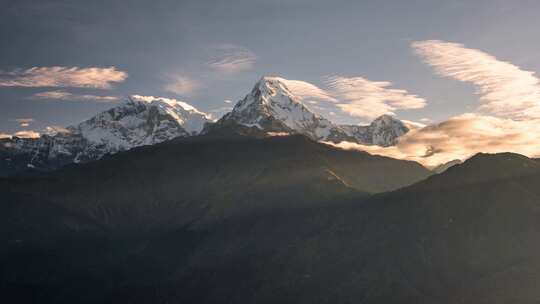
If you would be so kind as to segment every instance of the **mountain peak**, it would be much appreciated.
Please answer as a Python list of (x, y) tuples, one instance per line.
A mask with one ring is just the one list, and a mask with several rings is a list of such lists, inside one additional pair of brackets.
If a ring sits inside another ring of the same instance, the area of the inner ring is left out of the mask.
[(380, 115), (380, 116), (373, 120), (371, 124), (388, 124), (397, 123), (401, 123), (401, 121), (396, 118), (392, 115), (386, 114), (382, 114), (384, 115)]
[(337, 132), (340, 130), (329, 121), (310, 111), (289, 89), (284, 78), (265, 76), (258, 81), (250, 93), (236, 104), (232, 111), (224, 116), (219, 123), (224, 124), (230, 123), (231, 121), (237, 124), (247, 126), (254, 126), (267, 132), (279, 132), (300, 133), (306, 135), (315, 140), (326, 140), (333, 132)]
[(205, 113), (201, 112), (191, 105), (185, 102), (178, 100), (169, 98), (161, 97), (148, 96), (138, 95), (132, 95), (128, 97), (127, 102), (129, 104), (153, 105), (165, 107), (171, 107), (184, 110), (190, 112), (202, 114), (205, 116), (207, 116)]
[(398, 137), (406, 133), (409, 129), (400, 121), (389, 115), (383, 115), (379, 117), (369, 126), (352, 126), (336, 124), (316, 113), (312, 112), (302, 101), (287, 85), (288, 80), (274, 76), (263, 76), (255, 85), (251, 92), (236, 104), (232, 111), (221, 118), (217, 125), (234, 123), (246, 126), (253, 126), (267, 132), (286, 132), (303, 134), (314, 140), (335, 142), (348, 141), (371, 145), (389, 146), (395, 144)]
[(183, 137), (200, 134), (207, 123), (212, 122), (205, 113), (199, 111), (194, 107), (184, 102), (167, 98), (148, 96), (132, 95), (123, 103), (106, 111), (99, 113), (91, 118), (78, 124), (68, 127), (66, 132), (57, 132), (35, 139), (26, 139), (7, 146), (5, 153), (13, 160), (7, 171), (17, 171), (21, 167), (31, 167), (43, 170), (53, 169), (69, 163), (86, 162), (99, 159), (107, 154), (111, 154), (140, 146), (155, 144), (178, 137)]

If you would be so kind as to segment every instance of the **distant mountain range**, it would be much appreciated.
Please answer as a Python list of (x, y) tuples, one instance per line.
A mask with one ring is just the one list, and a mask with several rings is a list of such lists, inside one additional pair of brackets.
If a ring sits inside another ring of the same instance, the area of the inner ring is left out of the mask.
[(368, 126), (341, 125), (335, 124), (325, 118), (310, 111), (304, 103), (287, 88), (284, 79), (277, 77), (263, 77), (246, 97), (237, 103), (231, 112), (226, 114), (215, 124), (208, 116), (187, 103), (171, 99), (136, 95), (128, 98), (123, 104), (101, 113), (77, 125), (71, 126), (54, 134), (45, 134), (38, 138), (13, 138), (0, 140), (0, 176), (6, 176), (53, 170), (70, 163), (82, 163), (99, 159), (108, 154), (112, 154), (145, 145), (150, 145), (181, 137), (187, 137), (204, 133), (211, 128), (215, 129), (227, 125), (253, 126), (267, 133), (303, 134), (314, 140), (334, 142), (349, 141), (369, 145), (391, 146), (395, 144), (398, 138), (409, 130), (405, 124), (391, 116), (384, 115), (376, 119)]

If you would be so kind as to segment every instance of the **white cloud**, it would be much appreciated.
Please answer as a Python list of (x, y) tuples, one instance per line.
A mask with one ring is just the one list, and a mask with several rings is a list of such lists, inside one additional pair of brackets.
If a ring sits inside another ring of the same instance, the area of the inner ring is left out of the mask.
[(224, 100), (224, 103), (230, 104), (233, 102), (230, 100)]
[(540, 120), (519, 121), (476, 114), (468, 113), (450, 119), (444, 122), (419, 129), (412, 130), (400, 138), (398, 144), (392, 147), (365, 146), (344, 142), (336, 146), (348, 149), (357, 149), (380, 155), (416, 161), (430, 167), (456, 159), (463, 160), (479, 152), (491, 153), (504, 152), (513, 152), (523, 154), (532, 157), (538, 157), (540, 153)]
[(63, 127), (59, 126), (48, 126), (44, 129), (44, 133), (50, 136), (52, 136), (56, 135), (60, 133), (67, 133), (71, 132), (67, 129)]
[(4, 133), (0, 132), (0, 139), (8, 139), (13, 137), (26, 138), (38, 138), (40, 137), (40, 133), (32, 130), (22, 130), (12, 134)]
[(290, 90), (290, 92), (304, 101), (314, 104), (318, 102), (315, 101), (322, 101), (337, 102), (337, 100), (328, 92), (308, 82), (297, 80), (290, 80), (278, 77), (276, 77), (280, 82), (284, 83), (286, 87)]
[(426, 124), (419, 122), (412, 121), (403, 119), (400, 120), (410, 129), (415, 129), (422, 128), (426, 127)]
[(27, 126), (31, 125), (29, 124), (35, 120), (32, 118), (18, 118), (14, 120), (19, 123), (21, 127), (29, 127)]
[(0, 87), (78, 87), (85, 88), (108, 89), (115, 83), (123, 82), (128, 76), (126, 72), (120, 71), (113, 67), (103, 68), (93, 67), (87, 68), (54, 66), (52, 67), (35, 67), (28, 69), (18, 69), (8, 72), (4, 71), (0, 71)]
[(164, 86), (164, 90), (183, 96), (188, 96), (193, 94), (197, 90), (201, 87), (200, 83), (195, 80), (190, 78), (186, 76), (175, 75), (170, 77), (171, 79), (169, 83)]
[(227, 73), (236, 73), (248, 70), (252, 68), (255, 64), (257, 58), (255, 54), (250, 50), (244, 47), (239, 46), (231, 44), (225, 44), (217, 47), (213, 50), (213, 54), (210, 60), (207, 64), (209, 67), (217, 71)]
[(442, 76), (453, 78), (460, 81), (472, 83), (476, 86), (482, 105), (479, 110), (499, 116), (517, 119), (540, 118), (540, 82), (533, 72), (523, 70), (511, 63), (499, 60), (495, 57), (480, 50), (467, 48), (461, 44), (435, 40), (413, 42), (411, 46), (429, 64), (435, 68), (436, 72)]
[(116, 96), (106, 96), (86, 95), (88, 94), (83, 95), (73, 94), (69, 92), (63, 91), (49, 91), (45, 92), (42, 92), (32, 95), (33, 98), (38, 99), (56, 100), (71, 101), (85, 101), (108, 102), (114, 102), (119, 100), (120, 98)]
[(409, 93), (406, 90), (390, 88), (392, 82), (382, 81), (371, 81), (362, 77), (347, 77), (335, 76), (327, 79), (327, 84), (330, 88), (331, 95), (337, 100), (337, 106), (343, 111), (353, 116), (372, 119), (384, 114), (395, 114), (394, 111), (401, 109), (415, 109), (422, 108), (427, 104), (424, 99)]
[(223, 115), (231, 111), (234, 108), (231, 106), (223, 106), (225, 107), (221, 107), (210, 110), (208, 115), (211, 119), (216, 120), (220, 119)]

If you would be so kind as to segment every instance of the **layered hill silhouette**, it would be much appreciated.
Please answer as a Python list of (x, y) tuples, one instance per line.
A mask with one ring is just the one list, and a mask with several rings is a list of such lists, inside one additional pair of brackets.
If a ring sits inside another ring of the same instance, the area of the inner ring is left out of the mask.
[(540, 296), (536, 287), (540, 274), (540, 246), (536, 241), (540, 236), (540, 166), (537, 161), (517, 154), (480, 154), (439, 174), (430, 176), (427, 170), (415, 163), (372, 156), (366, 153), (338, 150), (300, 135), (268, 137), (255, 129), (236, 126), (233, 131), (222, 128), (203, 135), (130, 150), (88, 164), (72, 165), (45, 176), (1, 179), (1, 228), (4, 245), (0, 251), (2, 297), (11, 301), (57, 303), (69, 302), (198, 303), (534, 303)]
[(345, 197), (363, 198), (371, 194), (392, 190), (409, 185), (427, 177), (431, 173), (418, 163), (370, 155), (364, 152), (340, 150), (314, 141), (302, 135), (270, 137), (254, 128), (237, 126), (233, 129), (221, 127), (204, 135), (172, 141), (156, 145), (142, 147), (110, 156), (96, 162), (71, 166), (44, 176), (4, 179), (0, 184), (3, 190), (17, 196), (47, 201), (108, 227), (132, 230), (152, 230), (152, 228), (179, 227), (196, 221), (200, 222), (218, 220), (230, 217), (282, 208), (291, 209), (316, 205)]

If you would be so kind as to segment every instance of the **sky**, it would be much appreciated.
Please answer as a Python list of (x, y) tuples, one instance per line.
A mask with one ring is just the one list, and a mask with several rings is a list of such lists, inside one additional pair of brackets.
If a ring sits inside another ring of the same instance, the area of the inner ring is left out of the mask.
[(159, 96), (182, 100), (217, 118), (245, 96), (262, 76), (271, 75), (296, 81), (297, 94), (312, 101), (311, 109), (338, 123), (364, 124), (381, 114), (388, 113), (426, 127), (412, 132), (391, 150), (368, 147), (372, 152), (419, 161), (428, 164), (469, 156), (474, 151), (497, 151), (504, 149), (535, 156), (540, 150), (533, 142), (537, 142), (540, 92), (536, 71), (540, 71), (540, 42), (538, 38), (540, 2), (533, 0), (457, 0), (451, 1), (419, 0), (359, 0), (351, 1), (295, 0), (186, 1), (182, 0), (131, 1), (109, 0), (82, 1), (54, 0), (0, 0), (0, 134), (42, 134), (47, 127), (75, 124), (119, 103), (131, 94)]

